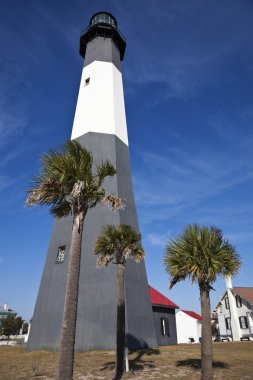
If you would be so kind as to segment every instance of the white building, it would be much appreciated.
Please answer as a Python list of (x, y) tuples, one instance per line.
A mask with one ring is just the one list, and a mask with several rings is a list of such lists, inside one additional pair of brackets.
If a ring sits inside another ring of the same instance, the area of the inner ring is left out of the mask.
[(13, 314), (13, 315), (17, 315), (17, 314), (14, 310), (10, 309), (8, 304), (6, 303), (2, 306), (0, 306), (0, 325), (1, 323), (1, 319), (5, 319), (6, 318), (10, 315)]
[(215, 309), (217, 313), (218, 317), (218, 323), (219, 335), (221, 340), (228, 340), (239, 341), (245, 339), (249, 340), (253, 338), (253, 287), (232, 287), (231, 279), (227, 279), (227, 288)]
[(177, 335), (178, 343), (199, 343), (201, 336), (201, 324), (202, 317), (198, 314), (193, 311), (181, 310), (176, 313), (176, 317)]

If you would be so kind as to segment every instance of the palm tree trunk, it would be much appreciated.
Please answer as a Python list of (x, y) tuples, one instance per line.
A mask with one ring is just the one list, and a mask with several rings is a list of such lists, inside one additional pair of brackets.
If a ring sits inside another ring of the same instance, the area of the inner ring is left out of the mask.
[(73, 376), (74, 353), (75, 343), (76, 324), (78, 299), (79, 278), (81, 255), (81, 247), (83, 227), (84, 217), (84, 213), (80, 213), (74, 216), (72, 233), (70, 254), (67, 278), (66, 294), (65, 295), (63, 320), (61, 332), (57, 376), (57, 380), (72, 380)]
[(122, 264), (117, 264), (117, 285), (118, 293), (117, 316), (117, 329), (116, 352), (116, 376), (121, 376), (124, 371), (124, 364), (125, 342), (125, 297), (124, 280), (124, 276), (125, 266)]
[(212, 345), (211, 322), (210, 298), (209, 292), (210, 293), (209, 289), (204, 288), (204, 289), (200, 287), (201, 310), (202, 318), (202, 332), (201, 355), (201, 380), (213, 380), (213, 366), (212, 359), (213, 361), (212, 352)]

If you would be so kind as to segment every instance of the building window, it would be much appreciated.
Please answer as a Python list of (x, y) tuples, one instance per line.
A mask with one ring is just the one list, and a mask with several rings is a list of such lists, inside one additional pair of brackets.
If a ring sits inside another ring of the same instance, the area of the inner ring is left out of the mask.
[(227, 330), (231, 330), (231, 318), (229, 317), (227, 318), (225, 318), (226, 328)]
[(169, 335), (169, 322), (168, 318), (162, 317), (161, 320), (161, 331), (162, 335), (164, 335), (165, 337), (166, 334)]
[(239, 316), (239, 320), (241, 329), (247, 329), (248, 327), (248, 322), (246, 317), (245, 316), (241, 316), (240, 318)]
[(84, 86), (87, 86), (90, 82), (90, 77), (89, 77), (87, 78), (86, 78), (84, 82)]
[(238, 295), (236, 295), (236, 304), (238, 308), (241, 308), (242, 306), (242, 301), (240, 296)]
[(226, 309), (230, 309), (229, 304), (229, 300), (227, 296), (225, 298), (225, 305)]
[(64, 246), (60, 246), (58, 249), (57, 257), (56, 259), (56, 263), (62, 263), (64, 262), (65, 250), (66, 247)]

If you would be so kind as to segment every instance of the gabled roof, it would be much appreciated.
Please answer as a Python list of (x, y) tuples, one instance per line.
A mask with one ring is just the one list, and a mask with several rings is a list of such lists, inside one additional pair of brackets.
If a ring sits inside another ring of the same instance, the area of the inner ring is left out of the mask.
[(185, 313), (191, 317), (198, 320), (199, 321), (203, 320), (202, 319), (201, 315), (198, 314), (193, 311), (184, 310), (180, 310)]
[(221, 303), (222, 299), (223, 300), (227, 294), (227, 290), (225, 290), (224, 294), (221, 296), (219, 301), (215, 307), (213, 311), (214, 312), (216, 312), (217, 309)]
[(236, 295), (238, 295), (243, 299), (249, 303), (253, 305), (253, 287), (234, 287), (230, 290)]
[(150, 298), (151, 300), (152, 305), (162, 306), (164, 307), (179, 308), (179, 306), (178, 306), (169, 299), (163, 295), (155, 289), (149, 285)]
[[(232, 294), (238, 295), (247, 302), (253, 305), (253, 287), (234, 287), (229, 289), (234, 293)], [(225, 290), (224, 294), (223, 294), (215, 308), (214, 311), (217, 309), (226, 295), (227, 294), (227, 290)]]

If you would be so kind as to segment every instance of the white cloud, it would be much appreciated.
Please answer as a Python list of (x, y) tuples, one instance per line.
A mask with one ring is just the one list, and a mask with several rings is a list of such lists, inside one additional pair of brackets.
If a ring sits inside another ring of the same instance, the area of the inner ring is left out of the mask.
[[(23, 134), (28, 124), (28, 109), (27, 102), (21, 94), (18, 89), (22, 87), (22, 91), (30, 85), (27, 83), (23, 83), (22, 73), (16, 68), (14, 57), (13, 58), (13, 63), (10, 59), (9, 65), (4, 66), (0, 73), (0, 86), (1, 90), (0, 95), (0, 133), (1, 137), (0, 142), (0, 147), (2, 147), (7, 143), (11, 141), (12, 145), (17, 137)], [(11, 67), (13, 70), (13, 75), (11, 71)]]
[(0, 167), (3, 168), (10, 162), (14, 160), (15, 160), (26, 151), (26, 148), (23, 147), (19, 148), (18, 149), (15, 145), (15, 149), (12, 151), (10, 151), (4, 155), (3, 156), (0, 162)]
[[(0, 175), (0, 192), (4, 190), (12, 185), (16, 182), (16, 178), (14, 178), (14, 179), (4, 175)], [(0, 199), (0, 203), (2, 200), (3, 199)]]
[(0, 131), (1, 137), (0, 146), (3, 145), (7, 142), (14, 139), (17, 135), (21, 135), (24, 131), (26, 127), (28, 122), (27, 121), (26, 110), (20, 107), (15, 107), (15, 106), (11, 109), (9, 109), (5, 108), (1, 103), (0, 106)]
[[(140, 172), (134, 171), (134, 188), (141, 221), (146, 224), (156, 221), (172, 221), (176, 218), (180, 223), (197, 222), (208, 224), (218, 224), (230, 226), (229, 232), (234, 234), (236, 226), (240, 229), (239, 234), (244, 227), (246, 235), (249, 231), (249, 226), (253, 225), (250, 195), (250, 188), (252, 188), (253, 168), (252, 134), (247, 129), (242, 133), (245, 118), (240, 116), (245, 114), (242, 110), (238, 110), (236, 115), (230, 124), (223, 115), (213, 120), (213, 142), (203, 139), (195, 143), (192, 139), (188, 141), (186, 137), (182, 138), (180, 142), (176, 144), (176, 148), (165, 145), (161, 148), (159, 154), (149, 151), (135, 152), (142, 167)], [(221, 130), (223, 120), (225, 133), (222, 139), (219, 130), (214, 123), (218, 123)], [(251, 119), (251, 112), (247, 111), (247, 124)], [(239, 195), (244, 193), (248, 198)]]
[[(191, 152), (186, 152), (182, 150), (179, 158), (171, 156), (159, 155), (148, 152), (142, 152), (143, 165), (148, 167), (149, 176), (141, 175), (136, 175), (134, 181), (136, 192), (138, 202), (143, 206), (177, 205), (199, 201), (227, 190), (249, 179), (253, 178), (253, 168), (242, 157), (238, 160), (237, 155), (229, 156), (223, 152), (211, 151), (205, 156), (200, 152), (196, 152), (194, 157)], [(151, 172), (156, 180), (152, 182), (150, 179)]]
[(170, 232), (166, 232), (168, 233), (161, 234), (157, 233), (153, 233), (147, 234), (147, 238), (150, 243), (154, 246), (164, 247), (166, 243), (169, 240), (170, 236)]
[[(139, 1), (134, 10), (136, 20), (139, 16), (140, 22), (132, 25), (131, 32), (128, 32), (128, 38), (130, 42), (135, 40), (128, 51), (129, 59), (135, 63), (125, 73), (125, 77), (133, 88), (136, 84), (163, 83), (166, 87), (165, 93), (159, 96), (159, 102), (162, 96), (184, 98), (194, 96), (199, 89), (207, 85), (212, 85), (219, 82), (223, 77), (232, 55), (237, 51), (240, 56), (242, 47), (245, 41), (250, 41), (251, 23), (247, 5), (243, 6), (234, 0), (230, 1), (229, 10), (226, 5), (218, 1), (212, 1), (204, 5), (198, 0), (189, 2), (165, 1)], [(124, 20), (129, 20), (128, 10), (116, 1), (113, 6), (117, 7), (123, 21), (122, 29), (128, 29), (124, 24)], [(148, 36), (148, 42), (145, 46), (144, 36)], [(147, 10), (143, 19), (143, 6)]]

